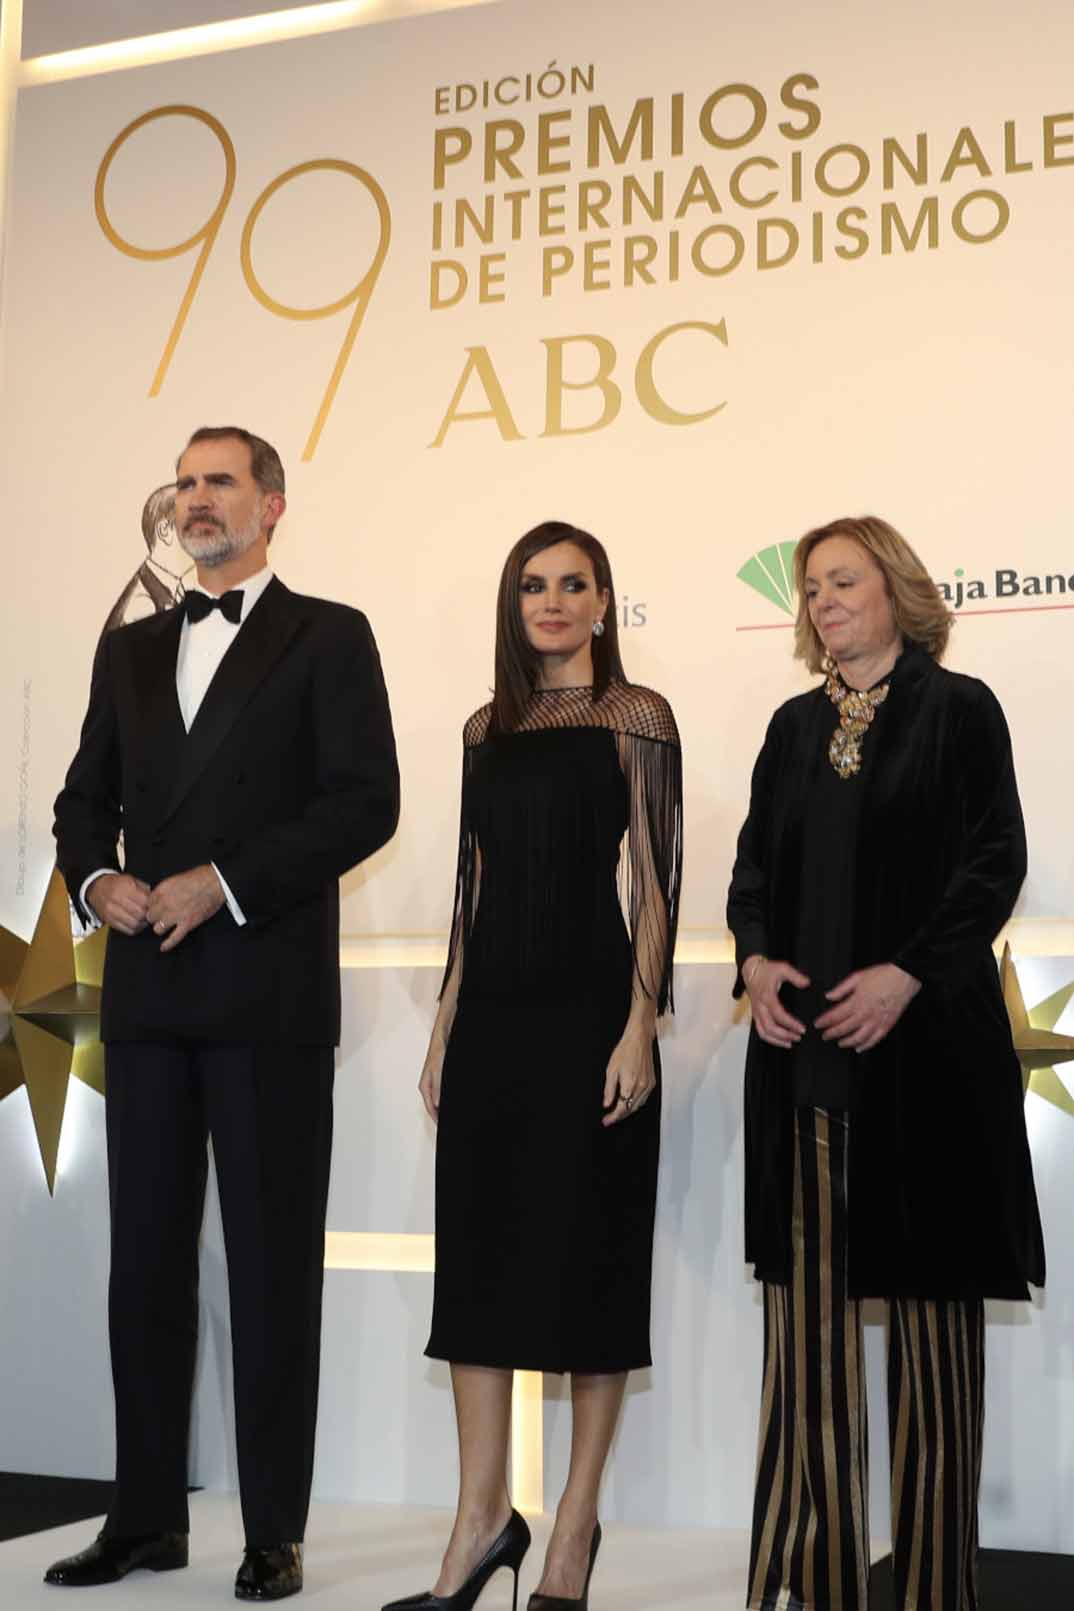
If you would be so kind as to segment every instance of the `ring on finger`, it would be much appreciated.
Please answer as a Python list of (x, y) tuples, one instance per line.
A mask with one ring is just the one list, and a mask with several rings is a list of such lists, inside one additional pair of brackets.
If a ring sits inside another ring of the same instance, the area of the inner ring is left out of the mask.
[(630, 1110), (634, 1103), (634, 1095), (621, 1093), (620, 1096), (620, 1100), (627, 1109)]

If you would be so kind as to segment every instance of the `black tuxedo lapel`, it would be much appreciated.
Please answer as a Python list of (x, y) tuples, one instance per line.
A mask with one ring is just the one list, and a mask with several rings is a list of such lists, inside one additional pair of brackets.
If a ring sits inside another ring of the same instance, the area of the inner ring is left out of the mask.
[(133, 699), (140, 733), (139, 754), (145, 757), (146, 771), (151, 777), (167, 778), (174, 775), (177, 754), (181, 753), (186, 737), (176, 690), (176, 667), (183, 616), (179, 610), (171, 610), (157, 615), (136, 628), (137, 638), (128, 638), (126, 631), (115, 642), (126, 640), (131, 643), (131, 658), (128, 668), (129, 694)]
[(288, 589), (274, 577), (242, 626), (224, 656), (206, 692), (186, 740), (174, 785), (162, 821), (171, 816), (196, 782), (240, 716), (245, 705), (287, 647), (304, 618)]

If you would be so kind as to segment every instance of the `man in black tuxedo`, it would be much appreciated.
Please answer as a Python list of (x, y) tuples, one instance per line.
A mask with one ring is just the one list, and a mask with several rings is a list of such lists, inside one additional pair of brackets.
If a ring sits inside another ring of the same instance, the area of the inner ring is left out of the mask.
[(247, 1548), (235, 1585), (240, 1599), (278, 1599), (302, 1588), (302, 1542), (312, 1476), (334, 1056), (340, 1021), (338, 878), (390, 839), (398, 819), (398, 774), (390, 714), (375, 643), (364, 615), (339, 604), (293, 594), (267, 570), (267, 545), (285, 506), (283, 469), (274, 448), (242, 429), (226, 427), (196, 431), (177, 464), (176, 525), (198, 577), (179, 607), (107, 633), (98, 649), (80, 745), (56, 804), (58, 860), (82, 920), (110, 925), (100, 1022), (107, 1053), (107, 1126), (111, 1224), (109, 1314), (117, 1430), (116, 1493), (104, 1529), (87, 1551), (51, 1566), (45, 1581), (72, 1586), (114, 1581), (136, 1567), (163, 1570), (187, 1564), (187, 1447), (197, 1328), (198, 1241), (212, 1138), (229, 1269), (239, 1476)]

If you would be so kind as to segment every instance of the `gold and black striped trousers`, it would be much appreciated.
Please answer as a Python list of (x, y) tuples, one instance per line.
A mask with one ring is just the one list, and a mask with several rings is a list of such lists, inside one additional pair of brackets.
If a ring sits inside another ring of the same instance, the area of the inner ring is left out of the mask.
[[(867, 1424), (862, 1303), (847, 1296), (847, 1123), (845, 1114), (800, 1108), (796, 1116), (792, 1278), (786, 1286), (765, 1283), (765, 1352), (748, 1604), (755, 1611), (867, 1611), (869, 1563)], [(899, 1611), (977, 1611), (977, 1512), (983, 1426), (984, 1320), (982, 1301), (893, 1300), (888, 1303), (888, 1377), (893, 1561)]]

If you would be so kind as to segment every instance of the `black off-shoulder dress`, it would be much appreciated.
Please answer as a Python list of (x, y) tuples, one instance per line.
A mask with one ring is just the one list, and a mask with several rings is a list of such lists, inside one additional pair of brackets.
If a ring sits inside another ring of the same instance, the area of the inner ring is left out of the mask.
[(457, 1007), (442, 1073), (437, 1146), (435, 1297), (428, 1355), (459, 1363), (560, 1372), (615, 1372), (650, 1364), (649, 1310), (660, 1118), (659, 1088), (637, 1113), (607, 1129), (601, 1125), (604, 1078), (637, 991), (654, 1000), (660, 1013), (672, 1006), (671, 975), (682, 861), (681, 753), (674, 718), (666, 700), (650, 690), (616, 681), (596, 703), (589, 688), (536, 691), (518, 731), (491, 735), (489, 705), (466, 723), (459, 862), (448, 972), (461, 967)]

